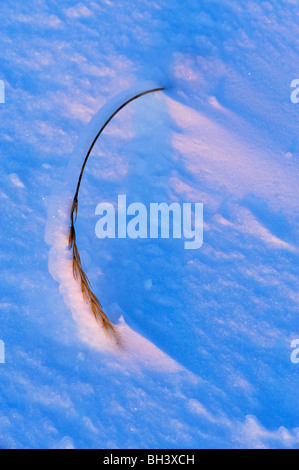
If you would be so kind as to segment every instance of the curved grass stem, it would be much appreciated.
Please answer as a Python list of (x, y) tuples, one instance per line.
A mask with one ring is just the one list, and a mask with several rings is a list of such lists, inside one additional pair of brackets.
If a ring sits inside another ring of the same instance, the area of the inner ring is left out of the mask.
[(80, 282), (82, 294), (84, 299), (90, 306), (96, 321), (102, 325), (107, 333), (113, 337), (118, 343), (118, 339), (116, 331), (113, 325), (104, 312), (100, 302), (91, 289), (91, 284), (86, 274), (83, 269), (76, 241), (75, 223), (77, 219), (78, 209), (78, 199), (79, 191), (85, 167), (92, 150), (99, 137), (105, 128), (115, 115), (128, 104), (140, 97), (150, 93), (163, 90), (165, 88), (155, 88), (138, 94), (129, 99), (113, 112), (101, 128), (95, 137), (85, 157), (81, 170), (71, 208), (70, 215), (69, 246), (68, 247), (71, 252), (72, 250), (72, 266), (74, 279)]

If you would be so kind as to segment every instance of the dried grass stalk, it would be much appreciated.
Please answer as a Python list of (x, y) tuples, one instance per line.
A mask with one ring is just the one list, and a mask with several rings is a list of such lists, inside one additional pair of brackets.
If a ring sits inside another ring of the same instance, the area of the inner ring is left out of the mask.
[(125, 102), (108, 118), (104, 125), (103, 125), (94, 139), (85, 157), (79, 177), (70, 213), (69, 250), (72, 251), (72, 266), (74, 279), (80, 282), (82, 294), (84, 299), (90, 306), (96, 321), (102, 324), (106, 332), (110, 335), (119, 343), (117, 334), (113, 325), (104, 312), (100, 302), (91, 289), (91, 284), (87, 276), (82, 267), (80, 256), (76, 243), (76, 234), (74, 226), (77, 218), (78, 208), (78, 195), (84, 170), (88, 159), (97, 140), (105, 128), (115, 115), (128, 104), (140, 97), (150, 93), (163, 90), (165, 88), (156, 88), (138, 94)]

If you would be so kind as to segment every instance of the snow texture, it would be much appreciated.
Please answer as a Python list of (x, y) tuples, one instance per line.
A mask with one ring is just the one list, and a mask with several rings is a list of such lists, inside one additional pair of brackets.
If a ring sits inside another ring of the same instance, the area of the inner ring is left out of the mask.
[[(139, 0), (135, 2), (100, 0), (73, 1), (37, 0), (26, 2), (8, 0), (0, 5), (2, 58), (0, 77), (5, 83), (5, 103), (1, 104), (1, 251), (0, 340), (5, 342), (5, 363), (0, 365), (0, 448), (299, 448), (298, 365), (291, 362), (291, 341), (299, 337), (298, 310), (298, 105), (290, 101), (290, 83), (298, 78), (298, 3), (294, 0), (249, 1)], [(182, 239), (97, 239), (95, 207), (101, 202), (117, 203), (117, 194), (126, 194), (129, 202), (199, 202), (204, 204), (204, 245), (198, 250), (185, 250)], [(142, 97), (122, 110), (106, 128), (88, 160), (80, 191), (78, 217), (76, 225), (78, 245), (84, 267), (108, 317), (116, 324), (122, 339), (121, 349), (111, 343), (95, 322), (72, 275), (70, 255), (67, 249), (68, 214), (86, 148), (107, 116), (128, 96), (155, 86), (165, 86), (165, 91)]]

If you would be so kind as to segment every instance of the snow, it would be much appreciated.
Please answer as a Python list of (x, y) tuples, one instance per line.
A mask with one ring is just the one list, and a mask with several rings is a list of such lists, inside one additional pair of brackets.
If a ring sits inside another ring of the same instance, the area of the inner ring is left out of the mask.
[[(249, 1), (146, 1), (131, 2), (34, 0), (30, 4), (9, 0), (0, 6), (2, 55), (0, 79), (5, 83), (5, 104), (0, 104), (2, 130), (1, 165), (1, 262), (0, 340), (5, 342), (5, 363), (0, 365), (0, 448), (299, 448), (298, 365), (291, 362), (291, 342), (299, 338), (298, 311), (298, 105), (291, 102), (291, 82), (298, 77), (298, 6), (296, 0)], [(97, 239), (95, 207), (101, 202), (116, 203), (118, 194), (126, 194), (128, 203), (195, 202), (204, 204), (204, 244), (199, 250), (185, 250), (182, 239)], [(162, 85), (166, 90), (142, 97), (122, 110), (110, 123), (93, 150), (81, 184), (76, 231), (83, 265), (108, 316), (117, 326), (122, 342), (118, 348), (95, 323), (72, 275), (67, 243), (68, 213), (85, 150), (107, 116), (130, 95)]]

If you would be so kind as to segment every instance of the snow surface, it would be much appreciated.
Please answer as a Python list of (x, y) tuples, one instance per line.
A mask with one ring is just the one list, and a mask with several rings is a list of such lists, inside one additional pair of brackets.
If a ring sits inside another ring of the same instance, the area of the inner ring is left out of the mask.
[[(0, 339), (5, 342), (6, 362), (0, 365), (0, 448), (299, 448), (298, 365), (291, 362), (291, 341), (299, 337), (298, 312), (298, 106), (290, 101), (290, 82), (298, 76), (298, 2), (294, 0), (264, 2), (239, 0), (203, 1), (81, 1), (33, 0), (29, 3), (9, 0), (0, 5), (2, 54), (0, 78), (5, 82), (6, 103), (1, 105), (1, 259)], [(118, 194), (127, 194), (128, 202), (202, 202), (204, 206), (204, 244), (200, 250), (184, 250), (183, 240), (98, 240), (95, 235), (95, 206), (102, 201), (116, 203)], [(84, 267), (107, 314), (118, 326), (124, 344), (120, 350), (110, 343), (90, 315), (71, 273), (67, 242), (68, 212), (85, 144), (108, 112), (126, 96), (147, 88), (149, 83), (166, 87), (166, 91), (144, 96), (121, 111), (102, 134), (88, 162), (81, 186), (77, 226), (78, 244)]]

